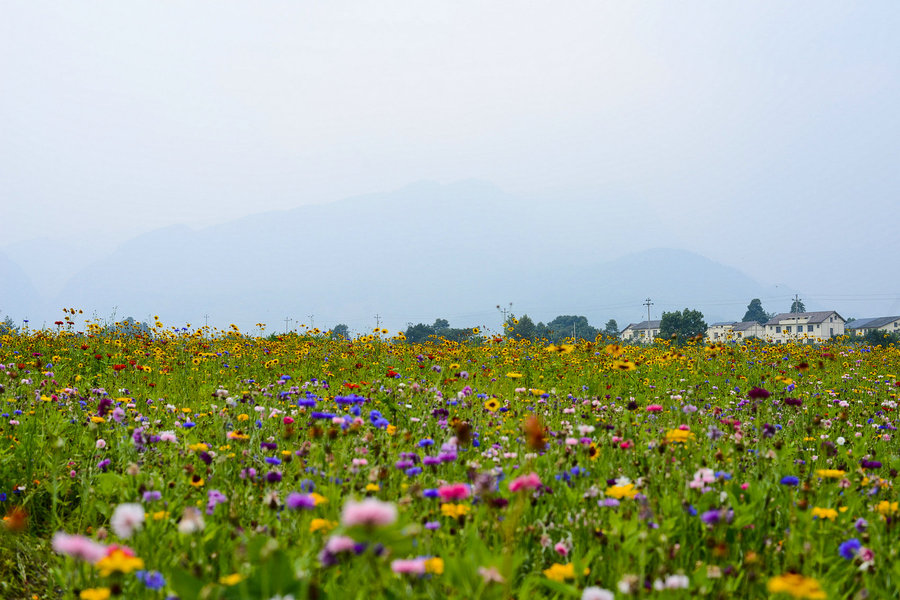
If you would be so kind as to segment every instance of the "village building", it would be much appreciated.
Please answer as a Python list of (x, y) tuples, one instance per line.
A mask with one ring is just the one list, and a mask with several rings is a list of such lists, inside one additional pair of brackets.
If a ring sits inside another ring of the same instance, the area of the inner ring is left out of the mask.
[(776, 343), (797, 342), (820, 342), (845, 334), (845, 319), (835, 311), (819, 311), (817, 312), (789, 313), (781, 313), (770, 319), (765, 326), (765, 339)]
[(659, 334), (661, 320), (651, 320), (642, 322), (635, 324), (629, 324), (620, 334), (621, 339), (624, 341), (646, 343), (651, 343)]
[(885, 333), (889, 333), (900, 334), (900, 316), (889, 316), (885, 317), (877, 317), (858, 319), (851, 322), (846, 325), (847, 333), (854, 336), (863, 336), (872, 331), (881, 331)]

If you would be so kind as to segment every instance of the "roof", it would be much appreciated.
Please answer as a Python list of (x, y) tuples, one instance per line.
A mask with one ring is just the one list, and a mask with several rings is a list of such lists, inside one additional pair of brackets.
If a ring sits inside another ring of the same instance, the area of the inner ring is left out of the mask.
[(745, 331), (755, 326), (764, 326), (755, 321), (748, 321), (746, 322), (739, 322), (734, 324), (733, 329), (735, 331)]
[(851, 329), (877, 329), (889, 324), (899, 319), (900, 319), (900, 316), (888, 316), (886, 317), (878, 317), (858, 319), (848, 324), (847, 327)]
[(707, 327), (718, 327), (729, 326), (733, 326), (737, 323), (733, 322), (714, 322), (716, 323), (712, 323)]
[(769, 320), (765, 325), (779, 325), (788, 320), (805, 319), (804, 323), (823, 323), (830, 315), (835, 315), (843, 321), (846, 320), (835, 311), (819, 311), (817, 312), (789, 313), (780, 313)]
[(659, 320), (650, 320), (648, 328), (648, 321), (643, 321), (639, 323), (635, 324), (633, 323), (628, 325), (623, 332), (630, 329), (636, 330), (659, 329), (661, 321)]

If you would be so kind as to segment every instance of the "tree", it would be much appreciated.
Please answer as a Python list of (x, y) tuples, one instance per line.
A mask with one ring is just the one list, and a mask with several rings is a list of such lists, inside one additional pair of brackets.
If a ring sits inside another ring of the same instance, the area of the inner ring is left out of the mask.
[(552, 343), (557, 344), (571, 338), (592, 340), (596, 338), (598, 331), (593, 327), (589, 323), (585, 316), (561, 315), (556, 317), (548, 323), (544, 327), (539, 323), (536, 329), (536, 339), (540, 339), (540, 337), (548, 337)]
[(685, 308), (684, 311), (664, 312), (660, 324), (660, 330), (659, 337), (665, 339), (672, 339), (677, 343), (683, 343), (691, 338), (704, 335), (707, 330), (707, 325), (700, 311)]
[(610, 319), (606, 324), (602, 331), (603, 335), (610, 337), (618, 337), (619, 333), (619, 330), (617, 322), (615, 319)]
[(806, 313), (806, 308), (803, 302), (798, 298), (793, 301), (791, 306), (790, 313)]
[(752, 299), (742, 320), (742, 322), (748, 322), (755, 321), (761, 324), (765, 324), (771, 317), (763, 308), (759, 298)]
[(511, 315), (507, 321), (507, 333), (510, 338), (521, 340), (525, 339), (532, 340), (536, 339), (536, 326), (530, 317), (526, 314), (519, 319)]
[(407, 343), (422, 343), (427, 341), (436, 334), (433, 326), (420, 323), (416, 325), (410, 325), (404, 333)]
[(341, 338), (345, 339), (349, 339), (349, 327), (345, 324), (341, 323), (336, 325), (332, 330), (331, 337), (333, 339), (337, 339)]

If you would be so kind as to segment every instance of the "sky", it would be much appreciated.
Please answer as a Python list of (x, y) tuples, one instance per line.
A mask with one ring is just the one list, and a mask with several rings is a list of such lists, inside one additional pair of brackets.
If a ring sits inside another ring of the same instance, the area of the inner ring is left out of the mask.
[(396, 189), (417, 181), (485, 180), (521, 199), (521, 211), (536, 203), (601, 203), (606, 217), (597, 230), (623, 239), (647, 225), (660, 230), (658, 246), (686, 248), (740, 269), (767, 284), (787, 284), (819, 297), (897, 295), (898, 197), (900, 190), (900, 5), (894, 1), (754, 3), (542, 1), (362, 2), (57, 2), (0, 0), (0, 248), (44, 238), (69, 240), (86, 254), (172, 223), (203, 227), (247, 215)]

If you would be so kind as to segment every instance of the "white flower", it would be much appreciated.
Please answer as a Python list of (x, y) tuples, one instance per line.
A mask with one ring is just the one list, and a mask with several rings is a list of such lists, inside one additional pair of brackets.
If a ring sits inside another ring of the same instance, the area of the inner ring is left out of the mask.
[(614, 594), (609, 590), (594, 586), (584, 589), (580, 600), (614, 600)]
[(205, 526), (204, 520), (199, 510), (193, 507), (186, 507), (183, 512), (181, 519), (178, 525), (178, 531), (183, 534), (193, 533), (202, 530)]
[(144, 521), (145, 513), (143, 506), (136, 503), (124, 503), (117, 506), (110, 520), (110, 525), (118, 537), (125, 539), (131, 537), (135, 530), (140, 529)]

